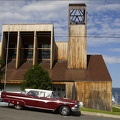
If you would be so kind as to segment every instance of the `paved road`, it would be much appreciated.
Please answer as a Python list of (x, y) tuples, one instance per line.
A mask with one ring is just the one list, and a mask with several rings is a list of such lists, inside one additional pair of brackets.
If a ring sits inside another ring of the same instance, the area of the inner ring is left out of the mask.
[(46, 111), (42, 111), (34, 109), (27, 109), (21, 110), (17, 110), (13, 108), (9, 108), (5, 106), (0, 106), (0, 120), (118, 120), (117, 118), (113, 118), (101, 117), (96, 116), (82, 115), (78, 116), (80, 115), (63, 116), (59, 115), (59, 114)]

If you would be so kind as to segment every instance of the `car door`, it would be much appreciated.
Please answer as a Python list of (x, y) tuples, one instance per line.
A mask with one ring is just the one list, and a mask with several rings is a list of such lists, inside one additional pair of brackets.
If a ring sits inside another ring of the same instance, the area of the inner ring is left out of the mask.
[(47, 94), (46, 98), (46, 102), (47, 100), (46, 105), (47, 109), (54, 110), (59, 106), (59, 101), (58, 96), (57, 96), (52, 92), (51, 92), (49, 97)]
[(45, 92), (44, 91), (40, 91), (37, 99), (36, 107), (38, 107), (42, 109), (46, 109), (48, 107), (46, 106), (47, 100), (45, 96)]
[(37, 105), (37, 107), (44, 109), (50, 110), (54, 110), (55, 109), (56, 99), (57, 98), (51, 98), (51, 91), (50, 93), (45, 91), (41, 91), (39, 95), (39, 99), (36, 105)]
[(42, 107), (42, 102), (38, 95), (39, 95), (39, 91), (29, 91), (26, 96), (27, 96), (26, 99), (26, 103), (25, 101), (26, 105), (26, 106), (31, 107), (37, 108)]

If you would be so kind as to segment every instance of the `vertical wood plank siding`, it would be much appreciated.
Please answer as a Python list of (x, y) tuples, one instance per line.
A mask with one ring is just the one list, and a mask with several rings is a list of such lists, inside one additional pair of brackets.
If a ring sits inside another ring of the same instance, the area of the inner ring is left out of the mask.
[(68, 68), (79, 68), (86, 69), (86, 62), (87, 64), (86, 59), (87, 61), (86, 56), (87, 56), (86, 53), (86, 36), (85, 38), (86, 34), (86, 25), (70, 25), (69, 28), (69, 40), (68, 47), (69, 45), (68, 50)]
[(68, 42), (56, 42), (56, 46), (55, 49), (56, 53), (55, 57), (57, 57), (54, 59), (61, 60), (67, 60), (67, 54), (68, 46)]
[(111, 111), (112, 105), (111, 106), (112, 100), (112, 96), (111, 96), (112, 91), (111, 87), (112, 89), (112, 82), (103, 82), (99, 81), (101, 82), (78, 82), (74, 83), (76, 84), (77, 96), (78, 94), (77, 99), (80, 101), (84, 102), (84, 106), (90, 108), (92, 108), (100, 110), (106, 110)]
[(94, 82), (53, 82), (53, 84), (66, 84), (66, 97), (69, 98), (78, 100), (82, 102), (83, 102), (84, 106), (84, 107), (96, 109), (100, 110), (111, 111), (112, 109), (112, 82), (106, 82), (108, 81), (102, 82), (103, 81), (98, 82), (96, 81)]

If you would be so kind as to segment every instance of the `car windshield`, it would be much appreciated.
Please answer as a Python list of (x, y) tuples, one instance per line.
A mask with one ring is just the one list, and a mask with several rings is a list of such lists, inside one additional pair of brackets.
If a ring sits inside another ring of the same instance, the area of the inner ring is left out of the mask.
[(20, 93), (22, 94), (26, 94), (27, 92), (25, 90)]
[(38, 96), (39, 95), (39, 91), (32, 91), (32, 90), (28, 92), (27, 95), (34, 96)]
[(52, 92), (52, 98), (59, 98), (58, 94), (56, 92)]

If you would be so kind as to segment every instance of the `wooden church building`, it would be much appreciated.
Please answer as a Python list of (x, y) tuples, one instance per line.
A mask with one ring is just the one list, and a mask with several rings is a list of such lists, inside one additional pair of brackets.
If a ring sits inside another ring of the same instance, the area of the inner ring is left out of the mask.
[[(54, 25), (52, 24), (8, 24), (2, 25), (2, 30), (1, 53), (1, 57), (5, 63), (7, 57), (9, 61), (7, 65), (6, 77), (3, 77), (2, 82), (3, 84), (6, 80), (6, 90), (20, 90), (20, 84), (24, 79), (24, 75), (27, 70), (37, 63), (39, 63), (44, 69), (48, 71), (53, 83), (53, 90), (57, 92), (61, 97), (65, 97), (75, 99), (84, 103), (84, 107), (92, 108), (102, 110), (106, 110), (111, 111), (112, 107), (112, 80), (109, 73), (103, 58), (102, 55), (87, 55), (87, 42), (86, 37), (87, 33), (86, 20), (86, 4), (69, 4), (68, 21), (68, 29), (69, 37), (68, 42), (56, 42), (54, 39)], [(6, 52), (8, 49), (8, 53)]]

